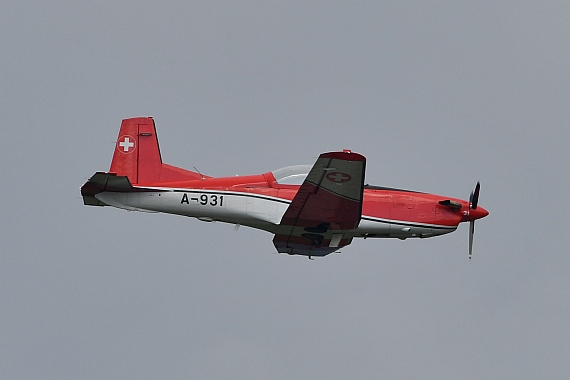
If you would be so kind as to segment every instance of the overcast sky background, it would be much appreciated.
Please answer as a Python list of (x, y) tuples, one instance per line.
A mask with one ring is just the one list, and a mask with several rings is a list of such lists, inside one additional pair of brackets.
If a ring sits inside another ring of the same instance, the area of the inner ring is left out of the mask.
[[(570, 138), (570, 5), (567, 1), (389, 2), (146, 2), (2, 1), (0, 16), (1, 206), (0, 223), (0, 379), (153, 379), (160, 378), (305, 379), (567, 379), (570, 372), (569, 142)], [(467, 198), (479, 179), (482, 185), (480, 202), (491, 214), (476, 223), (474, 259), (468, 262), (468, 225), (462, 224), (454, 234), (423, 240), (357, 240), (340, 253), (316, 260), (275, 254), (270, 233), (178, 217), (83, 206), (78, 189), (96, 170), (108, 170), (121, 120), (132, 116), (154, 116), (165, 162), (216, 176), (259, 173), (294, 164), (311, 164), (321, 152), (349, 148), (368, 157), (366, 182)]]

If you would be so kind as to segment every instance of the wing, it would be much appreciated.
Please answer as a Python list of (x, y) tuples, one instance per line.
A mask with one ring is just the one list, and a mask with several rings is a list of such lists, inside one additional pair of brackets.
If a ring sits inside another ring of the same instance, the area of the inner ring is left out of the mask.
[(358, 226), (361, 216), (366, 158), (362, 155), (348, 151), (325, 153), (320, 155), (283, 216), (273, 241), (278, 252), (311, 256), (324, 256), (338, 249), (351, 243), (352, 239), (350, 232)]

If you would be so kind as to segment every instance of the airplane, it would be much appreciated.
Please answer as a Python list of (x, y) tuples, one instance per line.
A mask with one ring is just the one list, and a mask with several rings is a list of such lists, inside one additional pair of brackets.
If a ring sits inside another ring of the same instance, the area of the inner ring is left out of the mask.
[[(354, 238), (428, 238), (454, 232), (461, 222), (469, 222), (469, 260), (472, 256), (475, 220), (485, 217), (490, 213), (478, 205), (480, 186), (478, 182), (468, 201), (415, 191), (369, 185), (364, 183), (366, 160), (364, 156), (347, 149), (321, 154), (312, 167), (300, 165), (280, 169), (257, 175), (222, 177), (215, 177), (169, 165), (162, 162), (154, 120), (151, 116), (123, 119), (109, 172), (97, 172), (80, 188), (84, 204), (92, 206), (110, 206), (131, 211), (158, 212), (193, 217), (206, 222), (218, 221), (260, 229), (274, 234), (273, 243), (278, 253), (316, 257), (326, 256), (350, 244)], [(292, 182), (305, 178), (301, 184)]]

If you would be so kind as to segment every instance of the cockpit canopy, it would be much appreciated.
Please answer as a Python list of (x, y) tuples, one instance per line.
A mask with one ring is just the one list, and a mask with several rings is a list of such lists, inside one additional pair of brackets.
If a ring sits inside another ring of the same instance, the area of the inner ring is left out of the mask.
[(280, 184), (301, 185), (310, 171), (312, 167), (311, 165), (294, 165), (271, 171), (277, 183)]

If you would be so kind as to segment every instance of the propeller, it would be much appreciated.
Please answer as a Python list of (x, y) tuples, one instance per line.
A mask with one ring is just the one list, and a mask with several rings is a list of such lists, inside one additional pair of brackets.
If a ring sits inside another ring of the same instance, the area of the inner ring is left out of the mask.
[[(473, 192), (471, 193), (470, 198), (470, 210), (476, 210), (477, 208), (480, 190), (480, 182), (477, 182), (476, 186)], [(469, 232), (469, 259), (471, 260), (472, 256), (473, 240), (475, 225), (475, 219), (471, 219), (470, 221)]]
[(480, 189), (480, 182), (478, 181), (474, 191), (471, 193), (470, 198), (470, 208), (473, 209), (477, 209), (479, 195)]
[(473, 259), (472, 258), (473, 237), (474, 235), (474, 220), (472, 220), (470, 221), (469, 232), (469, 260)]

